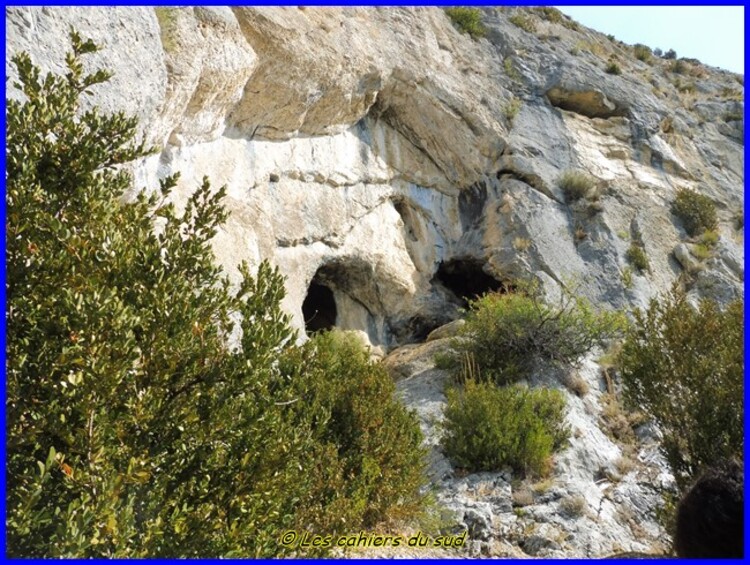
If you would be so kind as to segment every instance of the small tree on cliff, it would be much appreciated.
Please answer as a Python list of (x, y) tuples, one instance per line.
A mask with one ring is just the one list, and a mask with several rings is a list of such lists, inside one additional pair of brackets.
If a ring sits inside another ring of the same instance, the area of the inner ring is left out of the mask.
[[(105, 71), (85, 75), (79, 58), (97, 48), (72, 32), (73, 51), (67, 56), (68, 74), (43, 78), (25, 53), (13, 58), (26, 101), (7, 102), (6, 338), (7, 372), (7, 548), (11, 556), (270, 556), (294, 550), (278, 543), (285, 528), (360, 528), (370, 512), (376, 517), (416, 497), (420, 457), (402, 458), (403, 473), (388, 472), (394, 482), (385, 501), (373, 487), (357, 490), (355, 500), (345, 486), (365, 465), (387, 468), (388, 464), (371, 445), (369, 454), (348, 455), (335, 431), (341, 423), (332, 403), (337, 396), (326, 384), (326, 403), (318, 392), (324, 381), (337, 381), (305, 371), (312, 349), (294, 347), (288, 317), (279, 309), (284, 290), (282, 277), (265, 262), (255, 277), (242, 265), (242, 282), (236, 294), (214, 264), (209, 242), (227, 214), (221, 204), (224, 190), (212, 191), (207, 181), (189, 198), (182, 214), (166, 201), (177, 179), (168, 177), (154, 196), (138, 195), (133, 203), (121, 202), (133, 179), (119, 166), (147, 154), (143, 145), (133, 143), (137, 122), (122, 115), (102, 116), (95, 110), (79, 113), (79, 97), (109, 77)], [(393, 442), (411, 453), (420, 453), (417, 423), (407, 413), (392, 434)], [(228, 346), (234, 312), (241, 314), (241, 342), (236, 349)], [(366, 414), (387, 428), (380, 411)], [(365, 418), (352, 424), (369, 429), (373, 421)], [(376, 400), (394, 411), (393, 398)], [(157, 217), (164, 226), (156, 233), (152, 227)]]

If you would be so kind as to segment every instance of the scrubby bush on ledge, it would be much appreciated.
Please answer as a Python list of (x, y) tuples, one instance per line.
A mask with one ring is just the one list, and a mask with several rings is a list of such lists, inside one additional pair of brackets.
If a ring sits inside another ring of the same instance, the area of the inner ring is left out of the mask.
[(562, 446), (570, 433), (564, 423), (565, 401), (560, 391), (545, 389), (530, 389), (520, 386), (498, 387), (491, 383), (480, 383), (469, 379), (462, 388), (455, 386), (447, 390), (447, 405), (445, 411), (445, 432), (442, 445), (446, 453), (455, 465), (471, 471), (497, 471), (508, 465), (516, 472), (523, 475), (546, 475), (550, 469), (552, 452)]
[(675, 199), (672, 205), (672, 212), (679, 217), (688, 235), (693, 236), (697, 236), (707, 230), (715, 230), (718, 224), (718, 220), (716, 210), (716, 206), (710, 198), (691, 189), (683, 188), (678, 191)]
[(596, 180), (585, 172), (574, 170), (567, 170), (558, 178), (558, 187), (562, 190), (567, 202), (573, 202), (585, 198), (591, 198), (594, 194)]
[[(459, 337), (452, 341), (451, 350), (438, 358), (438, 365), (453, 372), (457, 380), (469, 377), (502, 385), (512, 383), (529, 376), (537, 361), (556, 363), (564, 367), (573, 365), (588, 352), (617, 335), (624, 328), (624, 319), (620, 313), (596, 312), (586, 300), (565, 294), (558, 305), (546, 304), (533, 287), (527, 287), (526, 291), (506, 294), (488, 294), (471, 303), (469, 312)], [(466, 364), (467, 357), (472, 363), (471, 370), (467, 375)]]
[(469, 34), (474, 40), (486, 36), (486, 29), (481, 20), (481, 10), (477, 8), (465, 7), (454, 7), (450, 8), (446, 8), (445, 12), (458, 29), (465, 33)]
[[(6, 393), (6, 539), (8, 556), (19, 557), (252, 557), (287, 555), (294, 548), (281, 546), (280, 535), (287, 529), (300, 528), (323, 534), (357, 531), (387, 517), (401, 517), (419, 503), (422, 459), (418, 422), (394, 400), (390, 378), (351, 344), (328, 335), (300, 348), (280, 305), (285, 293), (282, 276), (265, 261), (254, 274), (243, 264), (239, 288), (235, 293), (212, 259), (211, 240), (228, 214), (222, 204), (223, 190), (213, 191), (207, 180), (188, 199), (181, 213), (167, 199), (177, 179), (167, 178), (153, 197), (140, 193), (131, 204), (122, 201), (133, 180), (122, 165), (147, 155), (144, 147), (133, 143), (137, 122), (122, 115), (102, 116), (95, 110), (79, 113), (78, 97), (109, 78), (106, 72), (84, 75), (81, 58), (97, 47), (73, 33), (67, 75), (42, 77), (26, 54), (13, 57), (26, 102), (7, 102)], [(237, 314), (242, 337), (235, 348), (227, 344)]]

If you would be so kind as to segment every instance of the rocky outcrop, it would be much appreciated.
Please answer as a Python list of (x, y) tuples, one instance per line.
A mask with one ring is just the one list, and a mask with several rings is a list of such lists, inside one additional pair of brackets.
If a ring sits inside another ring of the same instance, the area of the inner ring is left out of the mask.
[(429, 459), (431, 480), (437, 499), (451, 514), (455, 531), (469, 530), (471, 541), (465, 549), (467, 554), (509, 557), (603, 557), (622, 551), (660, 554), (669, 549), (664, 545), (665, 535), (656, 513), (662, 504), (662, 492), (673, 487), (673, 480), (659, 451), (655, 435), (643, 431), (632, 460), (624, 452), (622, 447), (601, 431), (602, 397), (607, 391), (607, 384), (592, 356), (582, 363), (579, 373), (589, 390), (580, 398), (548, 373), (540, 373), (532, 379), (535, 383), (558, 389), (565, 396), (569, 411), (566, 419), (572, 433), (568, 443), (555, 458), (555, 465), (550, 477), (542, 481), (522, 480), (509, 469), (496, 473), (475, 473), (463, 475), (453, 468), (440, 448), (442, 414), (446, 401), (443, 390), (448, 380), (447, 374), (434, 366), (435, 346), (445, 339), (419, 345), (408, 345), (394, 351), (384, 360), (399, 380), (397, 386), (404, 403), (417, 413), (430, 451)]

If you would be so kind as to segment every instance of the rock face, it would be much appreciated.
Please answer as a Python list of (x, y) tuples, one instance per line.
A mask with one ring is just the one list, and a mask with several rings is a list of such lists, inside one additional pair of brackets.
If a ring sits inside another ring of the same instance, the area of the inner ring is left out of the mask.
[[(540, 279), (549, 293), (576, 279), (589, 299), (610, 306), (641, 305), (681, 276), (685, 262), (672, 253), (686, 236), (669, 207), (677, 188), (694, 188), (714, 199), (719, 209), (723, 249), (698, 270), (708, 282), (694, 284), (695, 295), (716, 293), (724, 301), (742, 293), (742, 232), (735, 230), (731, 219), (742, 212), (743, 167), (741, 77), (692, 64), (689, 75), (671, 73), (667, 61), (640, 62), (625, 47), (590, 30), (544, 20), (537, 12), (525, 11), (537, 24), (533, 34), (512, 25), (507, 8), (482, 11), (488, 38), (476, 41), (458, 31), (441, 9), (227, 8), (8, 8), (6, 56), (25, 49), (44, 70), (61, 70), (70, 25), (104, 46), (89, 64), (114, 70), (113, 81), (96, 90), (89, 103), (139, 116), (144, 136), (162, 152), (135, 165), (136, 189), (156, 186), (157, 178), (178, 171), (183, 175), (175, 198), (179, 205), (205, 174), (217, 187), (226, 183), (231, 218), (216, 240), (217, 258), (234, 278), (238, 262), (271, 259), (287, 277), (286, 307), (303, 329), (306, 310), (341, 327), (365, 332), (373, 345), (389, 348), (423, 338), (433, 329), (454, 318), (466, 297), (522, 276)], [(598, 201), (568, 205), (556, 183), (563, 170), (583, 170), (600, 181)], [(626, 253), (632, 240), (642, 245), (650, 259), (651, 272), (629, 276)], [(312, 284), (327, 287), (334, 300), (304, 303)], [(605, 74), (606, 59), (620, 60), (622, 76)], [(461, 280), (483, 280), (478, 288), (466, 288)]]
[[(457, 30), (441, 8), (42, 8), (6, 9), (8, 97), (22, 96), (12, 85), (11, 54), (25, 49), (43, 70), (61, 72), (71, 25), (104, 48), (86, 64), (113, 70), (113, 80), (95, 90), (87, 103), (138, 116), (143, 137), (160, 152), (132, 165), (138, 191), (169, 174), (182, 173), (173, 197), (179, 207), (206, 175), (215, 187), (227, 185), (230, 219), (214, 240), (217, 258), (233, 281), (239, 262), (269, 259), (287, 276), (286, 307), (298, 328), (336, 326), (357, 332), (380, 355), (405, 344), (423, 341), (435, 329), (457, 318), (468, 297), (506, 287), (518, 278), (535, 278), (551, 297), (570, 284), (605, 309), (643, 305), (682, 276), (694, 297), (710, 296), (726, 302), (743, 294), (744, 232), (736, 223), (743, 214), (743, 77), (688, 61), (678, 70), (665, 60), (638, 61), (629, 47), (565, 20), (551, 21), (530, 9), (482, 9), (487, 37), (476, 41)], [(523, 518), (512, 510), (510, 476), (454, 478), (450, 464), (433, 448), (432, 469), (444, 503), (455, 508), (478, 544), (472, 551), (508, 555), (600, 555), (618, 549), (640, 551), (661, 533), (650, 514), (655, 495), (638, 476), (604, 487), (593, 478), (595, 468), (611, 466), (619, 449), (601, 433), (585, 400), (570, 396), (571, 420), (582, 431), (558, 461), (557, 487), (533, 500)], [(430, 446), (438, 446), (439, 431), (424, 422), (440, 419), (443, 374), (432, 366), (432, 356), (454, 329), (433, 333), (428, 344), (397, 349), (385, 362), (399, 379), (404, 400), (421, 414)], [(711, 197), (718, 209), (720, 239), (708, 258), (702, 258), (669, 207), (678, 189), (691, 188)], [(597, 197), (568, 203), (557, 181), (568, 170), (583, 171), (595, 179)], [(558, 511), (561, 497), (582, 496), (589, 507), (581, 517), (571, 518)], [(651, 269), (642, 273), (628, 264), (627, 251), (633, 243), (645, 249)], [(533, 34), (516, 26), (509, 19), (515, 10), (536, 23)], [(605, 73), (607, 62), (616, 60), (623, 71), (619, 77)], [(656, 463), (642, 472), (661, 473)]]

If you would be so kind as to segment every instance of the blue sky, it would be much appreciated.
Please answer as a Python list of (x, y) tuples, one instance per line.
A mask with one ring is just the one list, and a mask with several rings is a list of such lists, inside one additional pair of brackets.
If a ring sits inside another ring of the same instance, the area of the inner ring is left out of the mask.
[(744, 73), (744, 7), (739, 6), (558, 6), (559, 9), (584, 25), (606, 34), (611, 34), (628, 44), (643, 43), (652, 48), (674, 49), (679, 57), (695, 58), (708, 65), (720, 67), (738, 73)]

